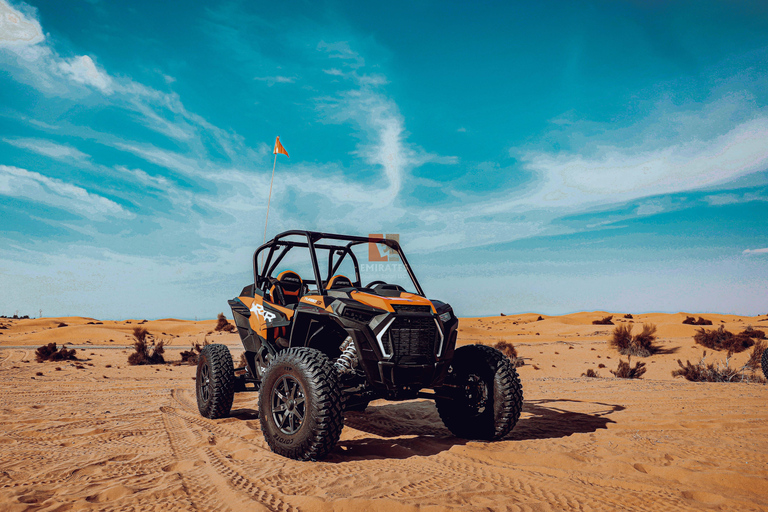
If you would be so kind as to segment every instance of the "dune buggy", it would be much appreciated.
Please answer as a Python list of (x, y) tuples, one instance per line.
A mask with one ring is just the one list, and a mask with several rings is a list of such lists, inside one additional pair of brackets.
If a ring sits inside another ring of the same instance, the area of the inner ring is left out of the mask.
[(235, 391), (259, 391), (258, 407), (261, 429), (273, 452), (298, 460), (317, 460), (327, 455), (341, 437), (345, 410), (362, 411), (374, 399), (402, 400), (425, 398), (434, 400), (443, 423), (456, 437), (493, 440), (503, 438), (515, 425), (522, 411), (522, 387), (515, 368), (501, 352), (481, 344), (455, 348), (458, 322), (449, 304), (426, 298), (397, 240), (373, 236), (348, 236), (307, 231), (289, 231), (280, 234), (256, 250), (253, 257), (254, 281), (229, 303), (245, 352), (245, 367), (235, 368), (227, 346), (215, 343), (204, 347), (197, 367), (196, 389), (199, 412), (208, 419), (229, 416)]

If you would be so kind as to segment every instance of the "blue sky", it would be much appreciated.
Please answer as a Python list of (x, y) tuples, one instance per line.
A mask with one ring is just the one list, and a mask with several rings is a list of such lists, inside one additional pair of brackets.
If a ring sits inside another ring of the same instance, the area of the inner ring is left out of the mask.
[(83, 315), (104, 318), (213, 317), (248, 282), (251, 253), (261, 241), (276, 134), (292, 156), (279, 158), (268, 233), (297, 228), (356, 234), (397, 233), (428, 296), (451, 302), (460, 316), (532, 311), (553, 315), (581, 310), (768, 313), (768, 8), (764, 2), (426, 2), (161, 2), (0, 0), (0, 314)]

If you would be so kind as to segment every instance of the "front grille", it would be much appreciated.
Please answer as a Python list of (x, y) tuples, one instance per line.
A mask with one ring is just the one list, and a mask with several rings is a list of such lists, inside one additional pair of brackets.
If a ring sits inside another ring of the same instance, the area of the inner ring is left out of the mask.
[(431, 306), (425, 305), (418, 305), (404, 304), (402, 305), (394, 305), (392, 306), (396, 313), (401, 313), (405, 312), (410, 313), (410, 312), (425, 313), (431, 313)]
[(437, 333), (435, 323), (432, 317), (397, 317), (388, 331), (394, 355), (401, 363), (422, 363), (434, 361), (435, 342)]

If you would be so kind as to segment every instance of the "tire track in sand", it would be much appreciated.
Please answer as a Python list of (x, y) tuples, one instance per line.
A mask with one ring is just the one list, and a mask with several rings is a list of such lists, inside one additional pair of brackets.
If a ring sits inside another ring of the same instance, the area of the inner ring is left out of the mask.
[[(212, 421), (191, 417), (184, 411), (178, 411), (172, 407), (165, 406), (160, 409), (167, 421), (175, 422), (182, 425), (185, 442), (183, 447), (179, 447), (178, 458), (193, 460), (204, 460), (206, 464), (217, 475), (209, 481), (218, 480), (216, 487), (208, 486), (207, 495), (212, 496), (227, 490), (219, 488), (223, 484), (240, 494), (242, 498), (247, 498), (247, 502), (252, 508), (255, 502), (261, 505), (271, 512), (301, 512), (298, 507), (287, 502), (284, 496), (247, 476), (248, 471), (240, 467), (221, 450), (210, 444), (216, 441), (207, 435), (212, 432), (224, 437), (235, 437), (245, 445), (256, 449), (270, 459), (277, 456), (221, 427)], [(189, 434), (195, 438), (190, 443)]]

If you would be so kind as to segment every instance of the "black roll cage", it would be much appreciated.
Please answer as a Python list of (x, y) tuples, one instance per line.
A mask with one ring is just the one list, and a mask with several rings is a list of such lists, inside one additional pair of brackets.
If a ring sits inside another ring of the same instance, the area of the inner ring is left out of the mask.
[[(308, 248), (315, 276), (315, 283), (321, 296), (327, 294), (324, 283), (331, 278), (339, 267), (345, 256), (350, 256), (355, 268), (355, 281), (361, 286), (359, 263), (351, 248), (357, 245), (367, 243), (381, 243), (396, 251), (409, 276), (416, 288), (418, 295), (425, 296), (423, 291), (397, 241), (380, 237), (366, 237), (298, 230), (290, 230), (278, 234), (271, 240), (257, 248), (253, 255), (254, 285), (259, 288), (277, 267), (283, 258), (292, 247)], [(329, 250), (328, 275), (325, 282), (321, 278), (316, 252), (316, 248)], [(269, 249), (260, 275), (258, 269), (258, 258), (261, 252)], [(349, 242), (343, 245), (316, 244), (316, 242), (325, 239)], [(297, 236), (306, 237), (306, 241), (283, 240), (291, 236)], [(338, 258), (334, 265), (334, 253)]]

